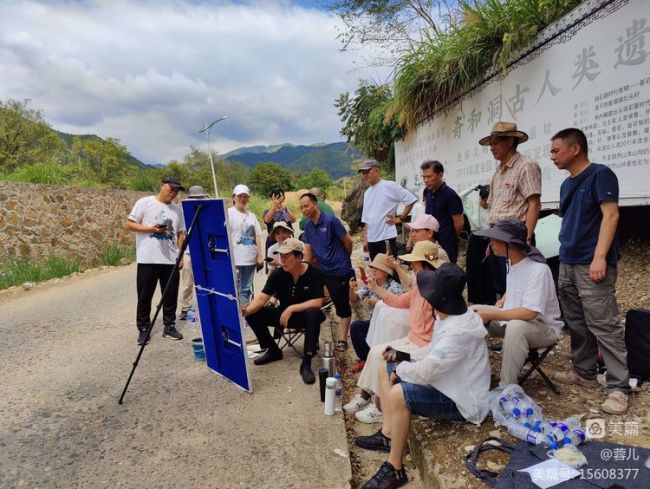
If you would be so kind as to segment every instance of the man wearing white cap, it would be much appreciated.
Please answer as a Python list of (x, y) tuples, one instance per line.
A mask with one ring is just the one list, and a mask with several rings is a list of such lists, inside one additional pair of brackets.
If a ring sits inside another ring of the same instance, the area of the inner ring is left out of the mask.
[(248, 208), (250, 190), (246, 185), (240, 184), (233, 189), (233, 197), (234, 205), (228, 209), (228, 214), (234, 249), (234, 256), (237, 273), (237, 285), (240, 304), (245, 304), (249, 302), (252, 295), (253, 280), (256, 268), (263, 266), (263, 259), (261, 239), (261, 228), (256, 216)]
[[(361, 221), (365, 224), (364, 233), (364, 250), (368, 251), (371, 261), (379, 252), (384, 252), (389, 255), (396, 256), (396, 243), (397, 231), (395, 225), (403, 222), (413, 206), (417, 202), (417, 198), (411, 192), (392, 181), (382, 180), (380, 174), (380, 163), (371, 159), (364, 162), (359, 170), (364, 181), (369, 184), (369, 188), (364, 192), (363, 207)], [(400, 216), (396, 215), (397, 207), (401, 202), (405, 206)], [(390, 249), (387, 249), (386, 241), (390, 242)]]

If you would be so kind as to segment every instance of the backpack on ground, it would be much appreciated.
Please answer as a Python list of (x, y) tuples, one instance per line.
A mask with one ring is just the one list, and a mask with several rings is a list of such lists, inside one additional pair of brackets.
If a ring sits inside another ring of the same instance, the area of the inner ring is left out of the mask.
[(628, 366), (630, 377), (635, 377), (641, 380), (650, 380), (650, 309), (630, 309), (626, 315), (625, 338), (627, 353)]

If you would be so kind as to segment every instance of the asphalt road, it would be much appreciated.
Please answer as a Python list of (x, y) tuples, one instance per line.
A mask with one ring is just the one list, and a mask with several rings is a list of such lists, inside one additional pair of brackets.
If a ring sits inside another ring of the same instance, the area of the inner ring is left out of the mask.
[[(251, 366), (253, 394), (243, 392), (193, 358), (189, 340), (197, 334), (179, 328), (186, 338), (179, 342), (160, 337), (160, 320), (139, 364), (123, 405), (117, 402), (136, 355), (135, 302), (135, 265), (93, 271), (27, 291), (0, 295), (0, 487), (34, 487), (233, 488), (349, 488), (350, 468), (342, 416), (324, 417), (317, 385), (305, 386), (298, 375), (299, 359), (295, 353), (288, 352), (283, 361), (261, 367)], [(324, 328), (325, 339), (329, 339), (329, 328)]]

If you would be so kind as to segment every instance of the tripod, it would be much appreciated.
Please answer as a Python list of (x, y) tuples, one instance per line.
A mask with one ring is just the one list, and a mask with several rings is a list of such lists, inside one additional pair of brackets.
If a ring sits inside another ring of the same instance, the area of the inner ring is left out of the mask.
[[(174, 268), (163, 290), (161, 299), (156, 308), (154, 315), (146, 332), (148, 339), (150, 335), (168, 292), (174, 275), (178, 272), (182, 258), (187, 247), (194, 229), (194, 226), (199, 215), (204, 206), (198, 203), (192, 221), (188, 230), (186, 238), (183, 242), (176, 260)], [(145, 341), (140, 347), (139, 351), (135, 360), (130, 374), (119, 399), (118, 404), (123, 404), (124, 397), (142, 355), (145, 347), (148, 341)]]

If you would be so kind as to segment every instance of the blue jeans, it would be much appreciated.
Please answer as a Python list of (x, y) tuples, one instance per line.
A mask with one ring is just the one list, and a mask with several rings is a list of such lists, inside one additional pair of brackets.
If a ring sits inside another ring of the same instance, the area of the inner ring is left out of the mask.
[(244, 266), (236, 266), (237, 274), (237, 291), (239, 299), (241, 305), (247, 304), (251, 299), (253, 291), (253, 282), (256, 269), (256, 265), (248, 265)]
[[(463, 421), (464, 419), (453, 401), (431, 385), (423, 385), (400, 381), (406, 406), (411, 413), (422, 416), (451, 421)], [(395, 369), (398, 362), (387, 362), (387, 369), (389, 376)]]

